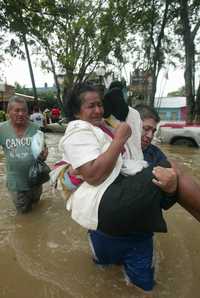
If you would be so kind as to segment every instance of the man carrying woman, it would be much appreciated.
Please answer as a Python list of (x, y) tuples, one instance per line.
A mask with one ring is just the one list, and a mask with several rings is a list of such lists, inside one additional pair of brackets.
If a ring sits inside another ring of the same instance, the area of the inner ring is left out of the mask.
[[(134, 133), (134, 126), (140, 128), (140, 119), (137, 112), (133, 109), (129, 108), (125, 119), (130, 125), (124, 122), (119, 123), (115, 130), (109, 129), (103, 119), (104, 112), (101, 99), (96, 89), (90, 86), (82, 86), (74, 89), (71, 94), (67, 94), (67, 110), (70, 121), (64, 136), (61, 140), (59, 146), (64, 153), (64, 160), (72, 166), (68, 173), (68, 181), (75, 185), (67, 203), (67, 209), (71, 211), (73, 219), (87, 229), (96, 230), (110, 237), (120, 237), (123, 244), (121, 248), (122, 256), (127, 243), (127, 249), (135, 243), (129, 241), (129, 236), (143, 233), (148, 237), (144, 240), (149, 242), (149, 246), (139, 240), (134, 248), (139, 254), (134, 256), (137, 267), (135, 272), (130, 268), (130, 264), (121, 259), (130, 282), (149, 293), (154, 285), (152, 261), (152, 232), (166, 232), (167, 228), (162, 213), (162, 207), (167, 208), (171, 206), (171, 201), (175, 201), (177, 192), (177, 180), (179, 180), (179, 198), (185, 194), (181, 176), (172, 168), (154, 167), (148, 166), (142, 159), (140, 149), (140, 138), (136, 137), (137, 129)], [(141, 267), (141, 256), (148, 261)], [(115, 264), (118, 259), (114, 257), (113, 261)], [(171, 166), (165, 162), (165, 166)], [(197, 199), (197, 195), (193, 199)]]
[[(166, 224), (162, 214), (162, 210), (161, 206), (164, 201), (175, 196), (177, 188), (177, 176), (173, 168), (153, 168), (149, 166), (142, 159), (138, 160), (138, 156), (142, 156), (138, 150), (138, 154), (137, 159), (134, 159), (134, 154), (140, 147), (140, 138), (131, 138), (132, 131), (129, 125), (124, 122), (119, 124), (112, 136), (107, 134), (100, 128), (104, 123), (102, 118), (104, 112), (101, 99), (96, 89), (90, 86), (85, 86), (81, 88), (74, 89), (67, 99), (67, 110), (71, 121), (68, 126), (64, 136), (61, 140), (59, 146), (64, 153), (64, 159), (73, 167), (69, 174), (71, 181), (74, 181), (74, 176), (81, 181), (80, 185), (71, 195), (67, 203), (67, 209), (71, 210), (73, 219), (86, 228), (100, 231), (111, 236), (124, 237), (131, 234), (141, 232), (139, 233), (167, 232)], [(149, 291), (153, 288), (153, 272), (151, 269), (151, 278), (137, 279), (133, 276), (131, 282), (144, 290)], [(135, 116), (136, 121), (140, 120), (136, 111), (132, 111)], [(130, 139), (132, 148), (129, 147)], [(140, 273), (142, 278), (143, 272)]]

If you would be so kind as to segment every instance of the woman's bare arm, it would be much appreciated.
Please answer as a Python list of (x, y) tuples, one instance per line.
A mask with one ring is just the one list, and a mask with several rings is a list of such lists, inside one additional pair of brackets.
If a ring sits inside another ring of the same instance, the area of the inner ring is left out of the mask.
[(87, 163), (77, 169), (78, 170), (78, 174), (82, 176), (84, 180), (88, 182), (90, 184), (95, 186), (101, 184), (110, 174), (114, 168), (117, 160), (122, 150), (124, 145), (131, 134), (131, 129), (128, 124), (124, 123), (120, 123), (117, 129), (116, 130), (114, 138), (111, 143), (108, 149), (103, 153), (96, 159), (93, 161)]

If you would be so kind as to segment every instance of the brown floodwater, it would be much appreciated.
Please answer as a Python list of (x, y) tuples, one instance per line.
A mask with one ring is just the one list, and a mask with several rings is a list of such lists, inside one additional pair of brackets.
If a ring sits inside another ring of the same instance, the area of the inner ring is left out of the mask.
[[(44, 186), (44, 190), (41, 202), (30, 214), (22, 216), (16, 215), (15, 210), (9, 198), (5, 185), (4, 156), (0, 152), (0, 185), (1, 189), (0, 204), (0, 298), (7, 298), (94, 298), (109, 297), (118, 298), (143, 297), (137, 291), (125, 284), (120, 266), (115, 266), (104, 269), (98, 267), (93, 264), (87, 238), (87, 232), (71, 220), (69, 213), (65, 209), (65, 204), (59, 193), (54, 193), (47, 182)], [(153, 297), (172, 298), (199, 298), (200, 272), (200, 224), (178, 204), (165, 214), (168, 225), (168, 234), (157, 234), (155, 238), (156, 254), (156, 279), (157, 283)], [(164, 152), (172, 158), (181, 162), (200, 181), (200, 149), (166, 146), (161, 145)], [(47, 134), (47, 141), (49, 149), (48, 164), (51, 164), (60, 158), (57, 146), (61, 134)]]

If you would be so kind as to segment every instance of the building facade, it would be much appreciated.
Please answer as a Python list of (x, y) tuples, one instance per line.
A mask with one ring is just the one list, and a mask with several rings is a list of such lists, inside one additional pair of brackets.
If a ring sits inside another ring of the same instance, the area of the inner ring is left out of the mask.
[(155, 98), (154, 106), (158, 112), (161, 119), (161, 120), (166, 121), (185, 121), (186, 119), (187, 112), (186, 99), (185, 97), (164, 97), (160, 98)]

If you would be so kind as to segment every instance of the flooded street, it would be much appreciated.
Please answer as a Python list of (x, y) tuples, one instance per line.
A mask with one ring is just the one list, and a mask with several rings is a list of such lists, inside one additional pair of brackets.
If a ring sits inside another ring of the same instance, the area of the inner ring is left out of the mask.
[[(1, 189), (0, 202), (0, 296), (2, 298), (96, 298), (106, 297), (119, 298), (142, 297), (138, 292), (125, 284), (120, 267), (116, 266), (105, 269), (97, 267), (93, 264), (87, 238), (87, 232), (71, 220), (69, 214), (65, 209), (65, 203), (58, 193), (53, 193), (48, 183), (44, 184), (44, 190), (41, 202), (30, 214), (22, 216), (16, 216), (15, 210), (6, 190), (5, 185), (4, 156), (0, 153), (0, 185)], [(157, 283), (153, 297), (164, 298), (198, 298), (200, 283), (200, 224), (178, 205), (177, 205), (165, 214), (168, 225), (168, 234), (157, 234), (155, 241), (156, 251), (156, 279)], [(175, 159), (185, 165), (189, 171), (200, 181), (200, 149), (168, 146), (161, 146), (162, 150), (171, 158)], [(58, 152), (57, 145), (61, 135), (48, 133), (47, 142), (49, 148), (48, 165), (52, 164), (61, 157)]]

